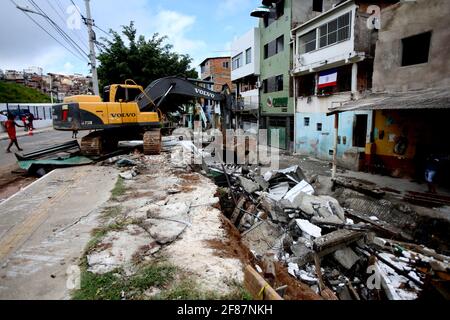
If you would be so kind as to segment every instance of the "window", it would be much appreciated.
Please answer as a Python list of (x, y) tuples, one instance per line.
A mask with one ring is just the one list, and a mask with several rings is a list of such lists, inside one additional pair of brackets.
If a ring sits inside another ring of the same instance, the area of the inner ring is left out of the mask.
[(323, 123), (317, 123), (317, 131), (322, 131), (322, 126), (323, 128), (322, 124)]
[(319, 48), (322, 48), (326, 46), (331, 45), (335, 43), (349, 39), (350, 37), (351, 11), (341, 17), (319, 27)]
[(312, 10), (318, 12), (323, 12), (323, 0), (313, 0), (313, 6)]
[(310, 125), (310, 118), (309, 117), (305, 117), (304, 120), (304, 125), (305, 127), (309, 127)]
[(284, 36), (281, 36), (276, 39), (276, 53), (280, 53), (280, 52), (284, 51)]
[(250, 48), (246, 50), (246, 64), (250, 64), (252, 61), (252, 57), (251, 52), (252, 54), (252, 49)]
[(299, 37), (299, 54), (302, 54), (310, 52), (316, 49), (316, 29), (314, 29), (314, 30), (304, 35)]
[(277, 54), (278, 53), (282, 52), (284, 49), (284, 37), (283, 35), (270, 42), (264, 46), (264, 59), (266, 59)]
[(299, 97), (306, 97), (313, 96), (315, 93), (316, 81), (316, 77), (314, 73), (312, 73), (300, 77), (298, 78), (297, 89), (297, 93)]
[(223, 68), (228, 69), (229, 67), (229, 62), (227, 61), (228, 62), (223, 62)]
[(277, 76), (275, 77), (276, 85), (276, 91), (283, 91), (284, 84), (283, 83), (283, 75), (279, 75), (281, 76)]
[(232, 70), (235, 70), (243, 66), (243, 53), (240, 53), (240, 54), (232, 58)]
[(283, 91), (284, 88), (284, 84), (283, 75), (278, 75), (280, 76), (271, 77), (267, 79), (263, 80), (263, 92), (265, 93), (269, 93), (274, 92)]
[(403, 52), (402, 55), (402, 66), (406, 66), (424, 63), (427, 63), (429, 59), (429, 55), (431, 40), (431, 32), (425, 33), (402, 39)]

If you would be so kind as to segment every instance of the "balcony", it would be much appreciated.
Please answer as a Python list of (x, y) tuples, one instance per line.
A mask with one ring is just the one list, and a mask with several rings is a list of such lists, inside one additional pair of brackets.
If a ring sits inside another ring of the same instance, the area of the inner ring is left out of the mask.
[(252, 111), (253, 112), (259, 108), (259, 89), (254, 89), (256, 90), (252, 90), (241, 93), (241, 99), (237, 102), (236, 109), (237, 112), (248, 112)]

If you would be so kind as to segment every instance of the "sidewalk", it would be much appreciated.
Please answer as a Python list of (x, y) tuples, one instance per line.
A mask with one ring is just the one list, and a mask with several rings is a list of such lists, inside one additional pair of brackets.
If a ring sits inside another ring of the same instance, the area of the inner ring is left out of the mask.
[[(34, 130), (33, 131), (33, 135), (49, 132), (53, 130), (53, 127), (49, 127), (45, 128), (42, 128)], [(17, 130), (17, 137), (23, 137), (28, 135), (29, 133), (22, 130)], [(0, 141), (9, 139), (8, 134), (5, 132), (0, 132)]]

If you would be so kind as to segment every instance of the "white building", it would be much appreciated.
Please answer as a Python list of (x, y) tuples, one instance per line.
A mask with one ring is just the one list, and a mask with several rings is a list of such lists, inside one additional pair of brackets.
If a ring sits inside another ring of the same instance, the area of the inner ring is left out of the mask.
[(371, 89), (374, 49), (377, 36), (376, 30), (370, 29), (367, 23), (370, 16), (366, 11), (362, 5), (364, 1), (357, 2), (350, 0), (340, 4), (293, 29), (292, 36), (294, 40), (293, 65), (292, 74), (294, 78), (294, 88), (296, 117), (295, 148), (297, 153), (309, 155), (326, 160), (332, 159), (336, 151), (340, 164), (349, 168), (357, 169), (361, 161), (361, 155), (370, 139), (372, 124), (371, 113), (363, 111), (338, 115), (339, 124), (339, 133), (336, 137), (334, 117), (327, 116), (331, 109), (344, 103), (357, 99), (367, 90)]
[(260, 41), (259, 28), (253, 28), (231, 43), (232, 61), (231, 81), (237, 86), (236, 94), (238, 103), (235, 112), (235, 127), (247, 130), (258, 127), (259, 96), (260, 54)]
[(39, 67), (30, 67), (28, 68), (23, 70), (24, 75), (25, 74), (34, 75), (42, 76), (43, 74), (43, 68)]

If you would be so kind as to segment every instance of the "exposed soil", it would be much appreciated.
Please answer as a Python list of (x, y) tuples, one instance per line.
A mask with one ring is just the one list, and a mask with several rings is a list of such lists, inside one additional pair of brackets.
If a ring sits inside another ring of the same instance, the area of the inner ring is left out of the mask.
[(10, 197), (19, 191), (32, 183), (37, 180), (37, 178), (28, 176), (17, 167), (17, 165), (11, 165), (13, 166), (8, 166), (0, 169), (0, 202)]
[(288, 286), (286, 293), (284, 297), (285, 300), (322, 300), (322, 298), (315, 293), (309, 286), (297, 280), (290, 275), (287, 270), (283, 265), (279, 263), (275, 263), (276, 272), (275, 287), (279, 287), (284, 285)]
[(216, 255), (222, 258), (238, 258), (245, 265), (249, 264), (254, 265), (255, 259), (253, 255), (250, 251), (241, 241), (241, 236), (239, 232), (233, 224), (226, 217), (222, 217), (222, 226), (225, 231), (227, 235), (226, 241), (215, 240), (211, 240), (207, 241), (208, 245), (212, 248), (216, 250)]

